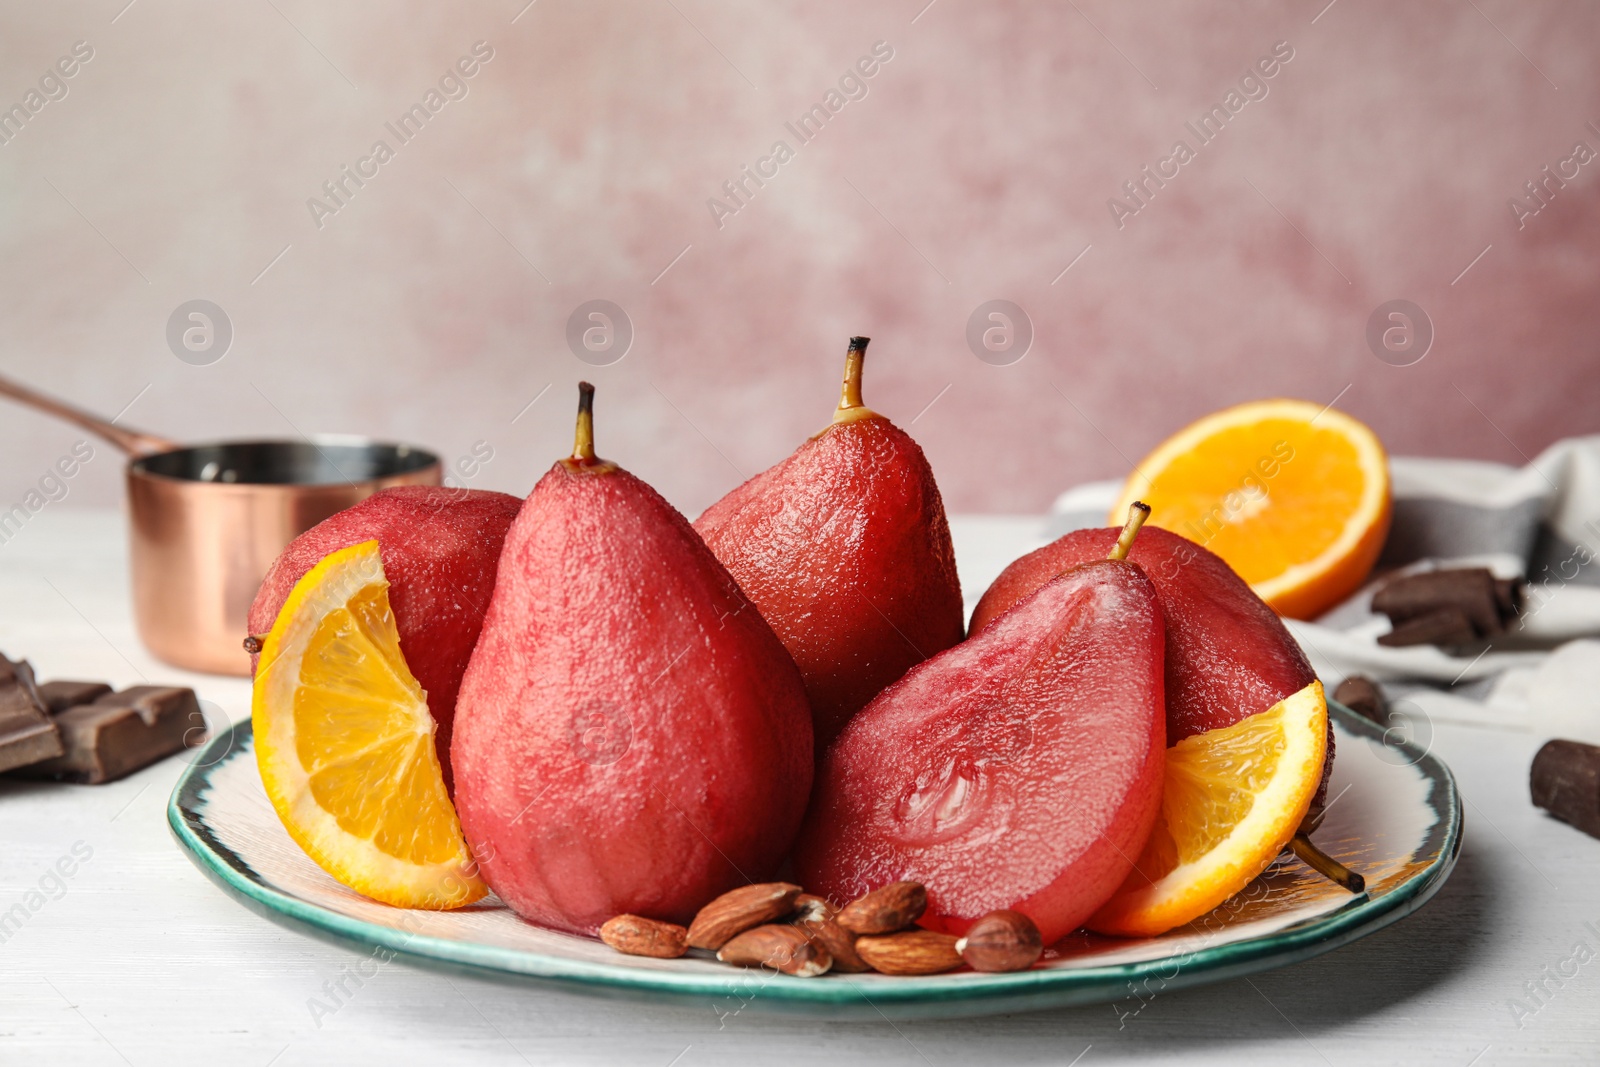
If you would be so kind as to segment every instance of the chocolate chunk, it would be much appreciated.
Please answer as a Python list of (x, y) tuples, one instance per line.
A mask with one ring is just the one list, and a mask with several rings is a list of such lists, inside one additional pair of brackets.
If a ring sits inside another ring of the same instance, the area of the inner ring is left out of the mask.
[(52, 720), (36, 688), (31, 667), (26, 661), (11, 661), (0, 654), (0, 771), (22, 766), (63, 754), (63, 744), (57, 726)]
[(114, 693), (105, 693), (90, 703), (68, 707), (55, 717), (65, 751), (61, 756), (20, 769), (19, 775), (95, 784), (114, 781), (186, 747), (200, 744), (205, 738), (205, 721), (193, 691), (187, 688), (140, 686)]
[(1592, 836), (1600, 837), (1600, 747), (1569, 740), (1556, 739), (1546, 743), (1535, 756), (1530, 773), (1530, 786), (1533, 804)]
[(1378, 636), (1377, 643), (1387, 647), (1399, 647), (1428, 644), (1450, 647), (1468, 644), (1479, 639), (1470, 619), (1462, 610), (1454, 608), (1442, 608), (1427, 614), (1416, 616), (1396, 625), (1390, 633)]
[(38, 685), (38, 693), (45, 706), (51, 714), (56, 715), (76, 705), (91, 703), (104, 695), (113, 692), (112, 687), (103, 683), (71, 680), (59, 680)]
[(1502, 620), (1507, 621), (1519, 615), (1522, 607), (1525, 582), (1521, 578), (1495, 579), (1495, 591), (1497, 603)]
[(1372, 610), (1388, 615), (1398, 631), (1402, 624), (1420, 618), (1436, 616), (1446, 609), (1460, 612), (1468, 621), (1474, 634), (1460, 643), (1497, 634), (1505, 630), (1495, 578), (1487, 568), (1454, 568), (1406, 575), (1389, 581), (1375, 592), (1372, 602)]
[(1352, 674), (1344, 679), (1333, 692), (1333, 699), (1381, 726), (1389, 725), (1389, 710), (1388, 703), (1381, 689), (1373, 679), (1359, 674)]

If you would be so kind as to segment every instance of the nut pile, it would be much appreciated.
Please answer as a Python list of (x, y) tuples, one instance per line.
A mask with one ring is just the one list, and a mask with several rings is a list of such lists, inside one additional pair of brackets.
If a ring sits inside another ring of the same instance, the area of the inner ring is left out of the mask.
[(688, 927), (630, 914), (618, 915), (601, 926), (600, 940), (623, 954), (676, 959), (692, 948), (715, 952), (719, 961), (738, 966), (770, 968), (795, 977), (815, 977), (827, 972), (854, 973), (873, 971), (889, 975), (921, 975), (947, 972), (965, 964), (980, 972), (1024, 971), (1036, 962), (1044, 950), (1040, 933), (1030, 918), (1013, 910), (995, 910), (976, 921), (962, 938), (915, 927), (927, 906), (927, 892), (919, 882), (901, 881), (883, 886), (840, 908), (792, 883), (759, 883), (729, 891), (703, 907)]

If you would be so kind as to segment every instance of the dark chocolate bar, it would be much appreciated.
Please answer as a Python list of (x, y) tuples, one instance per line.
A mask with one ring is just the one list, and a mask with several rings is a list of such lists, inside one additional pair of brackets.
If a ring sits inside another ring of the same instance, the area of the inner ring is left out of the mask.
[(1425, 644), (1453, 647), (1471, 643), (1479, 638), (1468, 616), (1459, 609), (1446, 607), (1396, 623), (1390, 633), (1377, 636), (1377, 642), (1386, 647), (1401, 647)]
[(76, 705), (91, 703), (102, 696), (113, 692), (112, 687), (103, 683), (71, 680), (59, 680), (38, 685), (38, 692), (43, 704), (52, 715), (57, 715)]
[(63, 751), (62, 739), (36, 688), (31, 667), (26, 661), (11, 661), (0, 653), (0, 772), (62, 755)]
[(1533, 804), (1592, 836), (1600, 837), (1600, 747), (1570, 740), (1556, 739), (1546, 743), (1535, 756), (1530, 772), (1530, 787)]
[(1524, 583), (1521, 579), (1495, 579), (1495, 594), (1500, 615), (1504, 620), (1508, 620), (1520, 614), (1523, 601)]
[(1389, 725), (1389, 707), (1382, 690), (1374, 680), (1364, 675), (1352, 674), (1344, 679), (1335, 689), (1333, 699), (1381, 726)]
[(1452, 568), (1405, 575), (1386, 582), (1373, 594), (1372, 610), (1387, 615), (1393, 624), (1392, 633), (1379, 637), (1379, 643), (1391, 647), (1426, 644), (1450, 647), (1465, 645), (1500, 635), (1521, 610), (1523, 583), (1521, 579), (1496, 579), (1488, 568)]
[(1455, 568), (1411, 574), (1392, 579), (1375, 592), (1372, 603), (1373, 610), (1388, 615), (1396, 624), (1446, 608), (1453, 608), (1464, 613), (1480, 636), (1488, 636), (1500, 632), (1504, 629), (1494, 576), (1487, 568)]
[(52, 696), (64, 701), (70, 695), (65, 686), (77, 686), (79, 695), (94, 695), (92, 702), (67, 705), (54, 716), (60, 732), (64, 754), (20, 769), (18, 775), (94, 784), (114, 781), (178, 751), (205, 741), (205, 720), (192, 689), (141, 685), (113, 693), (89, 683), (53, 683)]

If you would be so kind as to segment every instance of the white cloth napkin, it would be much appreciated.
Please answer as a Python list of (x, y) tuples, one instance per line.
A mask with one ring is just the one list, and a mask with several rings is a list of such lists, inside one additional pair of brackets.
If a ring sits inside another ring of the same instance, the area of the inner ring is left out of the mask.
[[(1363, 673), (1380, 680), (1396, 712), (1419, 734), (1437, 720), (1531, 732), (1542, 737), (1562, 736), (1600, 744), (1600, 575), (1600, 439), (1600, 435), (1560, 440), (1521, 469), (1485, 462), (1393, 456), (1390, 462), (1395, 504), (1393, 525), (1375, 573), (1383, 575), (1450, 566), (1489, 566), (1498, 577), (1524, 576), (1528, 583), (1522, 615), (1506, 634), (1457, 656), (1429, 646), (1385, 648), (1375, 638), (1391, 629), (1387, 618), (1370, 610), (1375, 579), (1315, 622), (1286, 621), (1330, 691), (1348, 674)], [(1121, 482), (1095, 482), (1069, 489), (1053, 505), (1049, 536), (1080, 528), (1106, 525), (1108, 511), (1120, 494)]]

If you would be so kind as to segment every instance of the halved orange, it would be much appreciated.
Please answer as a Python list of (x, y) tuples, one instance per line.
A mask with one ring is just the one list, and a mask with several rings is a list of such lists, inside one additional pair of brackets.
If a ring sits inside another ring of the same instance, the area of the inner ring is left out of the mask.
[(1093, 931), (1124, 936), (1154, 936), (1201, 917), (1244, 888), (1278, 856), (1300, 826), (1320, 783), (1326, 749), (1327, 713), (1322, 684), (1316, 681), (1270, 708), (1230, 726), (1187, 737), (1167, 750), (1162, 810), (1134, 870), (1114, 896), (1085, 923)]
[(1151, 522), (1197, 542), (1225, 560), (1276, 611), (1292, 618), (1313, 618), (1340, 602), (1362, 584), (1381, 551), (1390, 524), (1391, 498), (1387, 456), (1377, 436), (1363, 424), (1336, 409), (1301, 400), (1279, 399), (1249, 402), (1206, 416), (1175, 434), (1137, 465), (1111, 515), (1110, 524), (1121, 525), (1133, 500), (1142, 500), (1153, 508)]
[(264, 641), (253, 689), (252, 717), (258, 763), (265, 789), (289, 834), (311, 858), (338, 881), (367, 897), (401, 907), (443, 910), (468, 904), (488, 892), (473, 864), (439, 766), (427, 696), (409, 670), (401, 652), (376, 539), (330, 553), (296, 584)]

